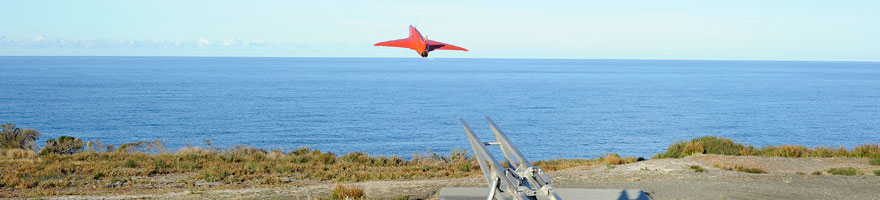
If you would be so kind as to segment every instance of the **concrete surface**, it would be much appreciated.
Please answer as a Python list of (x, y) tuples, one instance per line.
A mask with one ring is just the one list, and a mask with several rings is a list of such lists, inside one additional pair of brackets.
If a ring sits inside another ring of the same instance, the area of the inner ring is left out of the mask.
[[(651, 200), (643, 191), (636, 189), (597, 189), (575, 188), (556, 188), (554, 189), (563, 199), (574, 200), (586, 200), (584, 199), (597, 200)], [(485, 200), (489, 193), (488, 188), (473, 188), (451, 187), (443, 187), (440, 191), (438, 200)]]

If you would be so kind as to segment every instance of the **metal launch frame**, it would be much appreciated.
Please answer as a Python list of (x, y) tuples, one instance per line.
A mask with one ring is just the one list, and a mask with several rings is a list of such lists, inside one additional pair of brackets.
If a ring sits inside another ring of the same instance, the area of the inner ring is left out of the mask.
[[(474, 133), (464, 120), (460, 119), (463, 125), (464, 131), (467, 135), (475, 157), (478, 162), (490, 189), (487, 200), (497, 199), (500, 200), (508, 199), (523, 200), (536, 200), (539, 196), (548, 198), (552, 200), (561, 200), (561, 198), (554, 190), (552, 186), (552, 177), (548, 176), (543, 170), (538, 167), (532, 165), (510, 141), (508, 137), (503, 133), (489, 117), (486, 117), (497, 141), (493, 142), (482, 142)], [(504, 162), (499, 162), (493, 154), (485, 146), (499, 146), (504, 158)]]

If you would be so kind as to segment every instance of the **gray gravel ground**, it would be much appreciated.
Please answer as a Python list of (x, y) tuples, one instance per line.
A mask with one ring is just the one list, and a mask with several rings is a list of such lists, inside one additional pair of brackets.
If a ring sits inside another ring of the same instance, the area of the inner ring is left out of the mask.
[[(650, 160), (609, 168), (600, 165), (572, 168), (549, 173), (555, 178), (554, 187), (598, 188), (618, 188), (641, 189), (649, 193), (652, 198), (660, 200), (671, 199), (880, 199), (880, 177), (873, 174), (873, 170), (880, 170), (880, 166), (870, 166), (867, 159), (849, 158), (792, 158), (706, 155), (698, 155), (680, 159), (662, 159)], [(312, 182), (291, 186), (204, 191), (200, 192), (178, 192), (162, 194), (117, 196), (67, 196), (58, 198), (71, 199), (128, 199), (132, 198), (159, 199), (313, 199), (326, 196), (339, 183), (327, 182)], [(440, 188), (447, 186), (484, 186), (482, 177), (476, 176), (467, 178), (456, 179), (403, 181), (373, 181), (354, 183), (347, 183), (343, 185), (364, 188), (367, 198), (372, 199), (408, 197), (412, 199), (434, 199)], [(863, 175), (851, 176), (830, 175), (826, 172), (821, 175), (811, 175), (817, 171), (824, 171), (838, 167), (856, 167), (862, 171)], [(765, 170), (765, 174), (755, 174), (723, 169), (732, 168), (737, 165)], [(706, 172), (697, 172), (690, 166), (699, 166)]]

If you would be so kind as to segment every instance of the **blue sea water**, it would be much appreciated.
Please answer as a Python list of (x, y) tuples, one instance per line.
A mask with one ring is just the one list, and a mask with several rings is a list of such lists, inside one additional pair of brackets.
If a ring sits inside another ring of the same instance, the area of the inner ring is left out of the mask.
[(116, 57), (0, 57), (0, 120), (42, 132), (40, 141), (64, 135), (116, 144), (141, 140), (163, 139), (173, 150), (188, 144), (204, 146), (203, 139), (209, 139), (214, 147), (228, 147), (235, 144), (290, 150), (303, 146), (339, 153), (359, 151), (375, 154), (407, 156), (430, 149), (441, 154), (455, 148), (470, 149), (458, 118), (464, 118), (484, 139), (489, 140), (492, 135), (483, 117), (490, 115), (529, 159), (594, 157), (606, 152), (645, 157), (661, 152), (672, 142), (707, 135), (727, 137), (747, 144), (762, 145), (790, 144), (844, 146), (880, 142), (880, 63), (870, 62), (595, 60), (450, 59), (318, 58)]

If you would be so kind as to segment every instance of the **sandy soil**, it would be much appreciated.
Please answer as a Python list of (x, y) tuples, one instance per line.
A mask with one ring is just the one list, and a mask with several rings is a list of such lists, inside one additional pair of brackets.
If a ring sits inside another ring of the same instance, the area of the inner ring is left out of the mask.
[[(880, 170), (880, 166), (870, 166), (867, 159), (849, 158), (790, 158), (710, 155), (698, 155), (680, 159), (662, 159), (650, 160), (609, 168), (601, 165), (572, 168), (549, 173), (555, 178), (554, 187), (603, 188), (625, 188), (642, 189), (655, 199), (874, 199), (880, 199), (880, 176), (873, 175), (873, 170)], [(133, 185), (132, 194), (127, 194), (123, 191), (114, 195), (49, 197), (48, 199), (128, 199), (136, 198), (149, 199), (311, 199), (327, 196), (338, 183), (329, 182), (292, 180), (280, 186), (262, 187), (243, 185), (219, 185), (211, 183), (193, 183), (189, 189), (162, 189), (161, 185), (181, 184), (178, 176), (173, 175), (168, 177), (158, 177), (152, 190), (143, 186)], [(364, 188), (367, 197), (371, 199), (391, 198), (405, 196), (415, 199), (434, 199), (440, 188), (447, 186), (485, 186), (482, 177), (476, 176), (460, 179), (397, 181), (372, 181), (342, 184)], [(857, 167), (865, 174), (859, 176), (819, 175), (811, 175), (816, 171), (823, 171), (838, 167)], [(738, 164), (747, 167), (764, 169), (767, 174), (754, 174), (724, 169)], [(701, 166), (707, 172), (697, 172), (689, 167), (694, 165)]]

